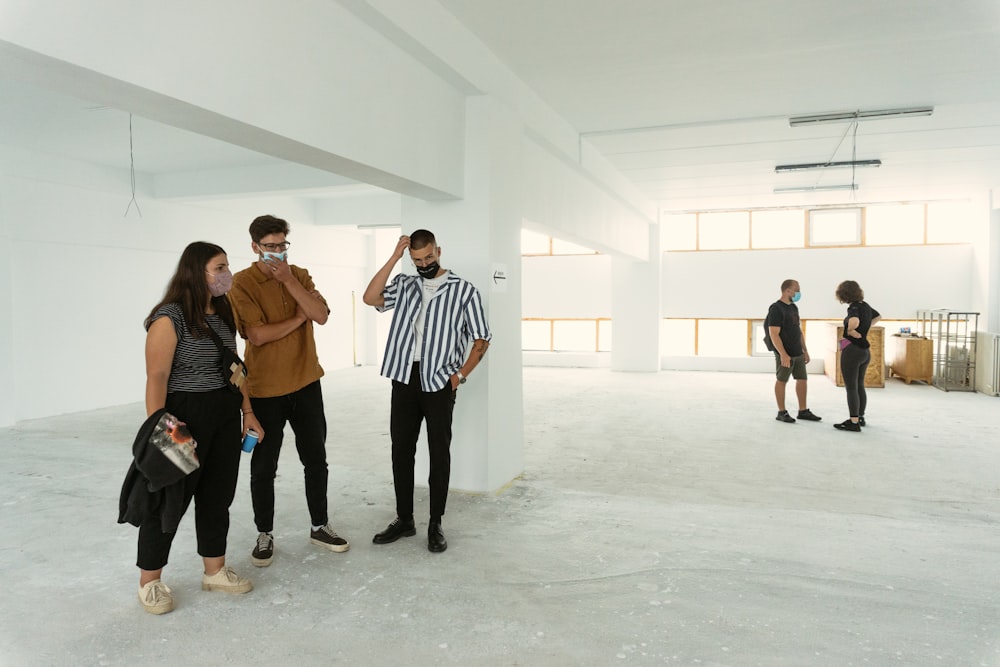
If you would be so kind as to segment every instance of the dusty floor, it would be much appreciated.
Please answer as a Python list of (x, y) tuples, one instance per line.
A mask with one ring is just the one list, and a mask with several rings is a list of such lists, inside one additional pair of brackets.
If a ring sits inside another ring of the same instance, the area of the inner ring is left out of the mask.
[[(445, 524), (449, 551), (429, 554), (420, 521), (417, 537), (378, 547), (370, 539), (393, 515), (387, 434), (389, 385), (370, 367), (329, 373), (324, 385), (330, 428), (330, 503), (334, 527), (353, 542), (346, 554), (327, 553), (308, 544), (300, 468), (287, 438), (277, 485), (276, 562), (266, 570), (251, 567), (248, 554), (255, 538), (248, 492), (248, 456), (244, 460), (230, 534), (229, 563), (254, 580), (255, 590), (243, 597), (201, 592), (192, 513), (184, 518), (164, 577), (177, 599), (175, 612), (157, 618), (143, 612), (136, 598), (135, 528), (116, 524), (117, 498), (135, 429), (144, 416), (140, 404), (32, 421), (1, 430), (0, 502), (0, 665), (327, 665), (615, 665), (1000, 665), (1000, 399), (890, 381), (886, 388), (870, 390), (869, 427), (861, 434), (837, 432), (831, 424), (846, 417), (844, 395), (823, 376), (810, 376), (810, 405), (825, 421), (784, 425), (773, 420), (770, 376), (761, 374), (691, 373), (626, 374), (600, 369), (525, 369), (525, 473), (497, 495), (451, 494)], [(426, 510), (426, 491), (417, 489), (418, 521)]]

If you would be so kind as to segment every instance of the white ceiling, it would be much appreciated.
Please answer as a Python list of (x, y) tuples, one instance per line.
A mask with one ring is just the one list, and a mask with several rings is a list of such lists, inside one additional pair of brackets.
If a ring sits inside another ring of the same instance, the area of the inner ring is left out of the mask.
[[(851, 170), (774, 174), (775, 165), (852, 159), (853, 137), (848, 124), (791, 129), (787, 121), (791, 115), (932, 105), (933, 117), (862, 122), (857, 126), (856, 159), (882, 159), (882, 168), (856, 171), (857, 196), (869, 200), (941, 196), (1000, 185), (1000, 1), (878, 0), (772, 0), (696, 2), (685, 0), (439, 0), (523, 80), (586, 137), (643, 192), (665, 209), (716, 208), (794, 204), (789, 195), (773, 195), (774, 187), (851, 183)], [(845, 192), (808, 196), (834, 201), (853, 196)]]
[[(1000, 186), (1000, 23), (998, 0), (840, 0), (739, 0), (694, 3), (686, 0), (438, 0), (663, 210), (835, 203), (849, 198), (870, 201), (949, 197)], [(5, 77), (0, 80), (0, 142), (116, 168), (129, 168), (129, 115)], [(262, 167), (283, 163), (262, 154), (140, 118), (132, 118), (135, 169), (151, 175)], [(792, 196), (772, 194), (775, 187), (851, 183), (851, 170), (774, 174), (775, 164), (851, 160), (855, 140), (850, 124), (790, 128), (787, 117), (800, 114), (922, 106), (934, 106), (932, 117), (861, 122), (856, 129), (856, 158), (882, 160), (883, 167), (855, 172), (859, 191)]]

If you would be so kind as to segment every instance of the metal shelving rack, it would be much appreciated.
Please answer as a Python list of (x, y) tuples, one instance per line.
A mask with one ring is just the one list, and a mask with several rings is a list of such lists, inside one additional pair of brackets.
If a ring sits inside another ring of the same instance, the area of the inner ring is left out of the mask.
[(945, 391), (975, 391), (976, 343), (979, 312), (962, 312), (945, 309), (918, 310), (917, 315), (922, 335), (933, 340), (933, 385)]

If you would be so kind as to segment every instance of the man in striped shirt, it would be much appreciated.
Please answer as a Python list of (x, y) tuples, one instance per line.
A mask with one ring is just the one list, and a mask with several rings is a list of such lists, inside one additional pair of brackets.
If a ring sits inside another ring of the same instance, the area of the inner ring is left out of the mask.
[[(491, 336), (479, 292), (472, 284), (440, 266), (441, 251), (432, 232), (418, 229), (409, 236), (401, 236), (390, 259), (374, 276), (362, 299), (380, 312), (394, 310), (381, 373), (392, 381), (390, 428), (393, 476), (396, 499), (396, 518), (372, 539), (375, 544), (386, 544), (416, 533), (413, 515), (414, 462), (421, 421), (426, 421), (429, 456), (430, 521), (428, 528), (428, 550), (441, 553), (448, 547), (441, 526), (446, 503), (450, 474), (450, 449), (453, 411), (458, 388), (486, 354)], [(398, 274), (389, 284), (389, 276), (407, 249), (419, 275)]]

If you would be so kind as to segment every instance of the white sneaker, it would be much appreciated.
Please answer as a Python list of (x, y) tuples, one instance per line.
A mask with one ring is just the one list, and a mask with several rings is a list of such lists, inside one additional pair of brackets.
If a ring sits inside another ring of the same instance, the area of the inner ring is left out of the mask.
[(216, 573), (212, 575), (203, 574), (202, 590), (209, 591), (221, 591), (234, 594), (248, 592), (254, 588), (250, 580), (240, 576), (229, 566), (225, 566)]
[(138, 596), (146, 612), (157, 615), (167, 613), (173, 610), (173, 600), (170, 589), (158, 578), (140, 587), (138, 592)]

